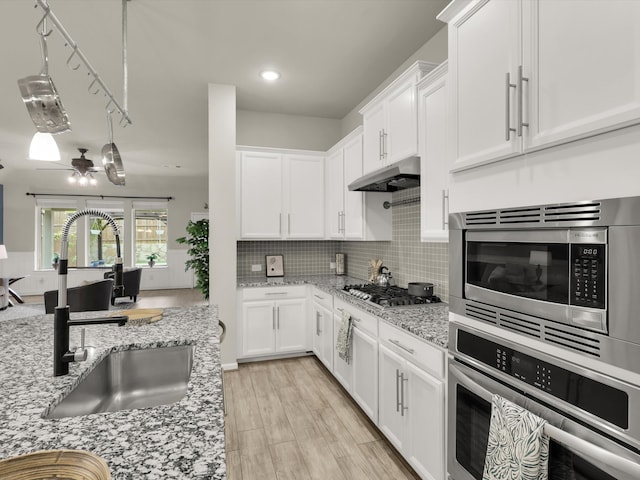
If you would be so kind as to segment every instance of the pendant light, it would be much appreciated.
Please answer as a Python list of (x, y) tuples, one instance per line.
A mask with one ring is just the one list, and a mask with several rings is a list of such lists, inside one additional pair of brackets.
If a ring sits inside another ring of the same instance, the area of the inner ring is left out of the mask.
[(61, 160), (61, 157), (59, 149), (52, 134), (48, 133), (36, 132), (34, 135), (30, 144), (28, 157), (30, 160), (47, 161), (55, 162)]

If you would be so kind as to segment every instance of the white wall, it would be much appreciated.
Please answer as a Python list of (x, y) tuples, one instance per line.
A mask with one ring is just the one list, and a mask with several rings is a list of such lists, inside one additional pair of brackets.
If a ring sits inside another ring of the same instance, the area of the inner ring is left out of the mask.
[(209, 250), (210, 254), (210, 302), (218, 307), (219, 318), (226, 324), (226, 338), (221, 347), (222, 352), (222, 364), (225, 369), (237, 367), (236, 342), (236, 307), (237, 267), (236, 214), (236, 124), (235, 120), (236, 108), (236, 86), (227, 85), (209, 84), (208, 89), (209, 115), (209, 189), (210, 219)]
[(239, 110), (236, 113), (237, 145), (326, 151), (341, 138), (341, 120), (325, 118), (279, 114)]
[(362, 116), (357, 112), (365, 105), (417, 60), (426, 61), (438, 64), (446, 60), (448, 55), (448, 41), (446, 24), (429, 40), (413, 54), (408, 58), (383, 82), (341, 120), (341, 137), (345, 136), (359, 125), (362, 125)]

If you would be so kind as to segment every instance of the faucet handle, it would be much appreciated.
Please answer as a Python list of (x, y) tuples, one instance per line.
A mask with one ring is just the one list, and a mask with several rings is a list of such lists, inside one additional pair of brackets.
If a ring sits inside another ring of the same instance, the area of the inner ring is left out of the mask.
[(77, 362), (85, 361), (87, 359), (88, 353), (86, 348), (85, 347), (85, 328), (81, 328), (81, 343), (80, 347), (75, 349), (74, 356), (74, 361)]

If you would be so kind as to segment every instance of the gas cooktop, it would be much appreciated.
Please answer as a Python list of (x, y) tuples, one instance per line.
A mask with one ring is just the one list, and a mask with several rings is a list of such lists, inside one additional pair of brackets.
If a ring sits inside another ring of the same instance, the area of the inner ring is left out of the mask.
[(355, 297), (373, 304), (381, 308), (428, 304), (441, 302), (440, 298), (434, 295), (429, 297), (420, 297), (409, 294), (407, 289), (395, 286), (383, 286), (372, 284), (356, 284), (352, 285), (346, 285), (343, 289), (345, 292)]

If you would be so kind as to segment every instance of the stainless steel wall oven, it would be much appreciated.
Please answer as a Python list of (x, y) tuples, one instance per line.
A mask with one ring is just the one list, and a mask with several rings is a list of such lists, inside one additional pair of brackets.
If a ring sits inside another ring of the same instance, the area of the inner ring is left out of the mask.
[(482, 480), (491, 414), (491, 396), (497, 394), (547, 420), (544, 433), (550, 436), (549, 480), (637, 480), (640, 476), (640, 388), (591, 371), (467, 326), (452, 323), (450, 327), (448, 395), (449, 401), (448, 424), (448, 471), (450, 480)]
[(450, 219), (450, 310), (455, 313), (579, 353), (633, 372), (640, 373), (640, 197), (623, 198), (451, 214)]

